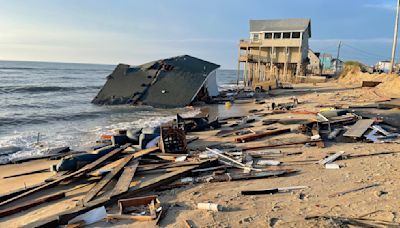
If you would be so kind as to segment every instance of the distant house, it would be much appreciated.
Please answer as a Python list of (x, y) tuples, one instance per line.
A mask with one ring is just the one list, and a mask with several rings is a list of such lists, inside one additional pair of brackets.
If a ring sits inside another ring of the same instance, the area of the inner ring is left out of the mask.
[(375, 71), (384, 73), (388, 73), (390, 70), (391, 62), (387, 60), (383, 60), (385, 61), (379, 61), (375, 66)]
[(332, 64), (332, 68), (334, 71), (335, 73), (336, 71), (336, 63), (337, 65), (337, 69), (338, 73), (342, 72), (342, 71), (344, 67), (344, 62), (342, 60), (334, 58), (331, 63)]
[(322, 67), (320, 59), (319, 60), (320, 53), (314, 52), (310, 49), (308, 51), (308, 55), (309, 63), (307, 67), (307, 73), (315, 75), (320, 75), (321, 73)]
[(333, 69), (332, 68), (332, 55), (330, 54), (324, 53), (320, 55), (320, 60), (322, 68), (322, 71), (329, 70)]
[(311, 19), (282, 19), (280, 20), (250, 20), (250, 39), (244, 39), (240, 40), (239, 50), (238, 71), (240, 71), (241, 63), (244, 63), (244, 80), (245, 86), (251, 86), (259, 82), (276, 80), (283, 81), (294, 81), (296, 76), (305, 74), (306, 66), (308, 63), (307, 58), (309, 46), (308, 41), (311, 36)]

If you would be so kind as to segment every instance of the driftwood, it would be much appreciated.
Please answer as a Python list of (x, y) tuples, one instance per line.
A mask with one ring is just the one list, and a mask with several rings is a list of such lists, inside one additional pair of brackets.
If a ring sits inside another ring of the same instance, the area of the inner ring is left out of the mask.
[(289, 128), (283, 128), (285, 129), (281, 129), (269, 131), (263, 133), (247, 135), (235, 138), (235, 142), (239, 143), (243, 143), (247, 142), (252, 141), (263, 138), (267, 136), (277, 135), (287, 133), (291, 131), (291, 129)]

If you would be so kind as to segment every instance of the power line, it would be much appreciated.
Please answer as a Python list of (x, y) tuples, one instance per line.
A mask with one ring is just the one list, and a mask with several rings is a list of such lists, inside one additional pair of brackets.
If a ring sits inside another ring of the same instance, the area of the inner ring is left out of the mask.
[(374, 57), (385, 58), (387, 59), (391, 57), (381, 55), (379, 54), (374, 53), (363, 50), (353, 46), (346, 43), (343, 43), (344, 46), (348, 46), (347, 47), (357, 51), (361, 53), (363, 53), (367, 55), (373, 56)]

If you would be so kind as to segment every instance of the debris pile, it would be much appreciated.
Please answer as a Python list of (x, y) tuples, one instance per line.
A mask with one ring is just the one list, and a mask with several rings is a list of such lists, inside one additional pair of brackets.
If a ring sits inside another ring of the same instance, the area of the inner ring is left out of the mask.
[[(161, 200), (162, 191), (216, 182), (230, 182), (275, 177), (286, 178), (300, 173), (301, 169), (288, 168), (291, 164), (278, 158), (295, 158), (303, 154), (302, 149), (310, 147), (323, 148), (330, 144), (338, 142), (387, 143), (398, 143), (398, 129), (385, 119), (365, 114), (353, 109), (337, 109), (333, 107), (323, 108), (317, 112), (302, 109), (305, 102), (291, 96), (286, 102), (259, 100), (253, 102), (255, 109), (249, 110), (249, 115), (216, 118), (211, 120), (208, 116), (185, 118), (179, 115), (172, 121), (155, 128), (146, 128), (136, 131), (122, 129), (111, 135), (103, 135), (97, 147), (93, 151), (68, 154), (50, 169), (36, 171), (39, 172), (57, 172), (54, 176), (41, 183), (0, 196), (0, 217), (9, 216), (40, 205), (66, 198), (67, 193), (84, 187), (88, 188), (72, 208), (50, 217), (40, 219), (29, 224), (30, 227), (68, 225), (78, 227), (101, 221), (111, 223), (121, 220), (140, 222), (147, 222), (157, 225), (167, 213), (171, 205)], [(317, 160), (292, 161), (325, 169), (329, 172), (339, 172), (345, 168), (339, 161), (362, 156), (349, 154), (344, 151), (335, 151)], [(293, 186), (282, 186), (238, 191), (242, 196), (282, 193), (296, 191), (307, 191), (308, 186), (302, 184)], [(196, 202), (192, 209), (197, 209), (223, 213), (230, 206), (206, 202)], [(339, 197), (347, 194), (380, 186), (380, 183), (366, 183), (365, 185), (333, 194), (329, 197)], [(297, 148), (299, 151), (283, 151), (282, 148)], [(64, 189), (48, 194), (47, 190), (60, 188)], [(290, 114), (290, 118), (282, 118), (280, 114)], [(386, 154), (382, 152), (364, 156), (372, 156)], [(322, 217), (310, 217), (307, 219), (327, 219)], [(35, 172), (29, 172), (18, 175), (29, 175)], [(201, 133), (207, 133), (207, 137), (201, 137)], [(187, 219), (186, 224), (194, 223)], [(71, 153), (65, 149), (62, 153)], [(207, 141), (212, 136), (214, 140)]]

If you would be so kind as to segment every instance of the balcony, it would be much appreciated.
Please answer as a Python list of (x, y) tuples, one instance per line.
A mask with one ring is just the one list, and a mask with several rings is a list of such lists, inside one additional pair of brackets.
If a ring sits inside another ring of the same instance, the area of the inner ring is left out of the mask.
[(299, 39), (263, 39), (257, 40), (245, 39), (241, 39), (240, 42), (240, 48), (243, 49), (249, 48), (266, 47), (300, 47), (303, 40)]

